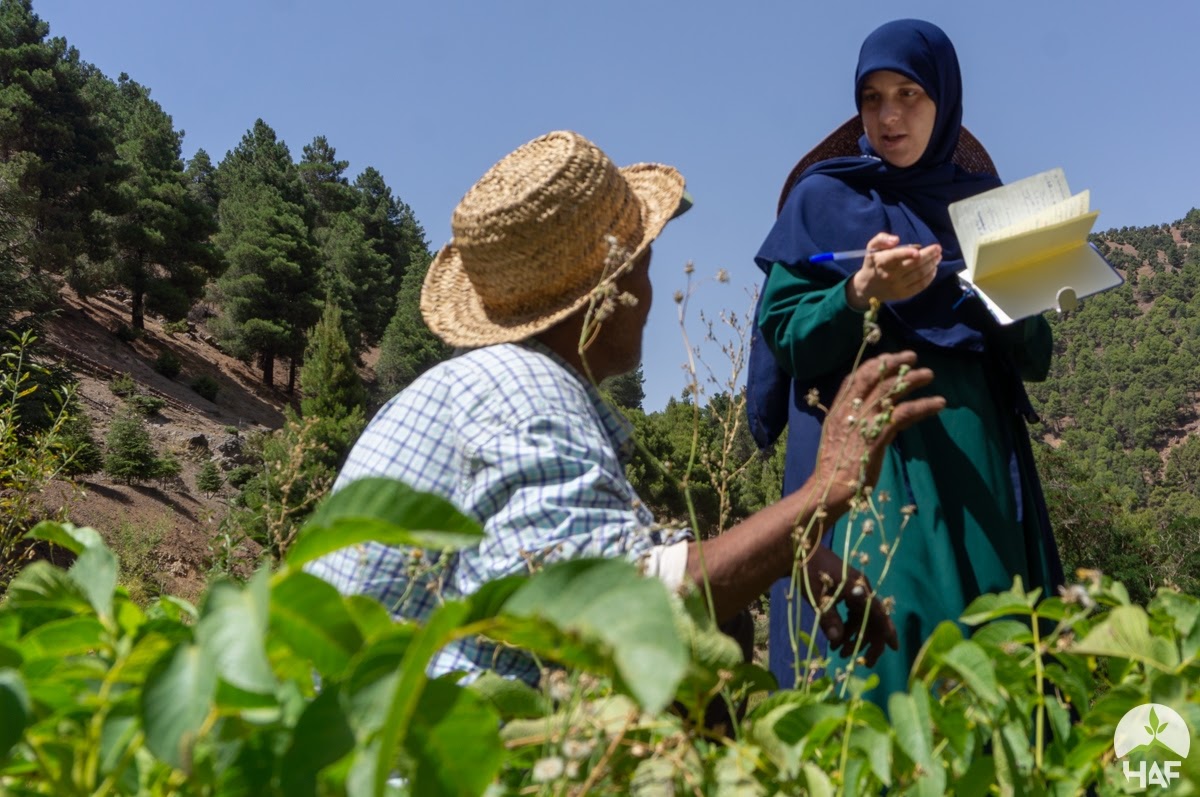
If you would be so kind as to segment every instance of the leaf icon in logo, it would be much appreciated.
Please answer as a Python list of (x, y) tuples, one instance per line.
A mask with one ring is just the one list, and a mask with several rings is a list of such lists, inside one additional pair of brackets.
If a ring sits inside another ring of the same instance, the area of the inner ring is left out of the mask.
[(1151, 703), (1133, 707), (1123, 716), (1114, 734), (1114, 751), (1118, 758), (1124, 758), (1136, 749), (1150, 750), (1156, 748), (1163, 748), (1163, 752), (1169, 751), (1176, 760), (1186, 758), (1191, 744), (1191, 733), (1187, 723), (1172, 707)]

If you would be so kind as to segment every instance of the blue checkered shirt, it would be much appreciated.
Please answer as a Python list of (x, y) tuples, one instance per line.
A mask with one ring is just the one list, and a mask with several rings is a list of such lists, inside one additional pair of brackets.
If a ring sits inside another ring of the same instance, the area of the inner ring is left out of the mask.
[[(309, 571), (333, 583), (343, 594), (365, 594), (380, 600), (396, 618), (425, 620), (440, 601), (474, 593), (485, 582), (508, 575), (529, 572), (530, 563), (587, 556), (639, 558), (654, 546), (686, 539), (686, 535), (653, 530), (653, 519), (626, 478), (624, 464), (632, 452), (631, 427), (574, 369), (537, 342), (492, 346), (467, 352), (428, 371), (381, 409), (355, 444), (333, 488), (370, 475), (396, 478), (415, 488), (443, 496), (484, 526), (485, 540), (476, 547), (449, 555), (441, 567), (428, 568), (430, 553), (414, 560), (413, 550), (370, 543), (337, 551), (309, 565)], [(476, 638), (454, 642), (434, 657), (429, 674), (487, 669), (535, 683), (539, 672), (529, 655)]]

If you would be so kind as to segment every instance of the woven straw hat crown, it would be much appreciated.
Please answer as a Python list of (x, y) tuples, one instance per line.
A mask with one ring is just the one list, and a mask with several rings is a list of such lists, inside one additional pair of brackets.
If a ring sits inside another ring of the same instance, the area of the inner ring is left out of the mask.
[(619, 169), (596, 145), (577, 133), (558, 130), (527, 143), (496, 163), (465, 195), (451, 216), (452, 239), (437, 255), (426, 276), (421, 299), (421, 311), (430, 329), (450, 345), (472, 347), (526, 339), (543, 331), (582, 307), (601, 280), (622, 274), (660, 232), (679, 206), (684, 192), (684, 178), (673, 168), (658, 164), (639, 164)]

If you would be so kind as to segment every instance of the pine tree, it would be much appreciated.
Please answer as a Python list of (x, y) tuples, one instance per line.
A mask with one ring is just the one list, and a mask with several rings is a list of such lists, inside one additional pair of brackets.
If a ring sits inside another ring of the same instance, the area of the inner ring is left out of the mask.
[(200, 147), (188, 162), (185, 172), (189, 188), (194, 198), (207, 208), (215, 220), (219, 204), (219, 195), (217, 187), (216, 168), (206, 150)]
[(640, 363), (634, 370), (627, 373), (610, 377), (602, 381), (600, 385), (601, 390), (607, 393), (614, 403), (621, 408), (642, 410), (645, 397), (644, 384), (644, 373)]
[(212, 459), (208, 459), (202, 464), (200, 469), (197, 474), (196, 483), (197, 488), (206, 495), (211, 496), (218, 492), (224, 484), (224, 480), (218, 467)]
[(396, 310), (384, 334), (376, 367), (377, 385), (382, 397), (387, 397), (406, 387), (422, 373), (451, 355), (452, 350), (429, 330), (420, 313), (420, 291), (431, 259), (427, 252), (424, 258), (413, 265), (405, 275), (398, 296)]
[(156, 476), (159, 472), (159, 464), (144, 419), (128, 405), (122, 407), (112, 419), (106, 439), (107, 452), (104, 462), (104, 472), (114, 478), (129, 484), (137, 483)]
[(54, 286), (32, 275), (27, 267), (26, 251), (31, 235), (29, 221), (12, 210), (19, 205), (12, 182), (0, 175), (0, 328), (8, 328), (19, 312), (35, 307), (53, 295)]
[(387, 259), (375, 251), (367, 240), (361, 223), (350, 213), (339, 213), (332, 217), (330, 226), (317, 231), (321, 244), (322, 267), (321, 284), (328, 297), (332, 297), (340, 307), (344, 308), (343, 325), (347, 341), (356, 357), (368, 347), (379, 342), (389, 320), (387, 309), (394, 306), (392, 283)]
[(342, 329), (342, 313), (335, 303), (327, 301), (321, 320), (310, 332), (300, 379), (302, 392), (301, 417), (316, 422), (315, 437), (325, 450), (316, 460), (333, 471), (364, 426), (364, 413), (367, 395), (356, 370), (353, 356)]
[(394, 196), (381, 175), (375, 168), (367, 167), (355, 181), (354, 188), (358, 196), (356, 215), (363, 225), (366, 237), (374, 250), (386, 259), (393, 289), (387, 295), (387, 302), (380, 308), (384, 318), (391, 319), (396, 309), (397, 293), (406, 275), (415, 262), (419, 265), (427, 263), (429, 246), (425, 233), (409, 206)]
[(220, 229), (217, 238), (229, 267), (214, 286), (213, 295), (224, 312), (213, 324), (214, 333), (237, 357), (257, 356), (266, 385), (272, 385), (276, 359), (281, 356), (290, 358), (289, 391), (294, 385), (297, 365), (303, 354), (304, 332), (317, 321), (321, 307), (317, 292), (318, 254), (311, 231), (315, 214), (284, 143), (277, 141), (274, 131), (260, 119), (218, 168), (216, 184), (220, 195)]
[(170, 116), (150, 96), (150, 91), (122, 73), (115, 84), (97, 71), (89, 76), (87, 90), (96, 106), (106, 108), (102, 118), (117, 143), (118, 162), (124, 175), (117, 188), (123, 210), (112, 218), (113, 256), (111, 262), (112, 281), (128, 289), (131, 295), (131, 325), (134, 330), (144, 329), (144, 316), (147, 306), (174, 321), (184, 317), (194, 301), (201, 296), (207, 281), (218, 272), (221, 263), (209, 239), (216, 229), (213, 214), (191, 190), (181, 157), (182, 135), (174, 129)]
[(317, 136), (312, 143), (303, 147), (301, 159), (297, 167), (299, 175), (316, 205), (318, 213), (317, 226), (328, 226), (333, 216), (353, 210), (358, 199), (344, 175), (349, 162), (337, 159), (335, 149), (324, 136)]
[(115, 150), (110, 136), (93, 116), (91, 108), (83, 95), (84, 68), (76, 51), (61, 38), (49, 38), (49, 25), (33, 13), (31, 0), (0, 0), (0, 127), (0, 173), (16, 185), (23, 204), (12, 210), (29, 219), (33, 236), (29, 243), (28, 259), (34, 270), (64, 273), (82, 256), (101, 261), (107, 250), (107, 237), (102, 223), (95, 212), (116, 205), (111, 186), (119, 175), (114, 165)]

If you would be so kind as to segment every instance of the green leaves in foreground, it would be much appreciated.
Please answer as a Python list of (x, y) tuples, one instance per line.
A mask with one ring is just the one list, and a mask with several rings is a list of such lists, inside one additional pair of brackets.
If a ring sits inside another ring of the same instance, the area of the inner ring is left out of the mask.
[[(544, 716), (552, 709), (541, 693), (519, 684), (463, 686), (455, 674), (431, 679), (427, 670), (438, 651), (457, 639), (485, 636), (525, 647), (545, 660), (611, 677), (652, 713), (669, 703), (689, 662), (666, 588), (625, 561), (583, 560), (552, 564), (539, 573), (494, 581), (473, 597), (445, 601), (424, 623), (394, 623), (385, 608), (364, 595), (346, 596), (299, 566), (325, 553), (365, 541), (450, 548), (477, 543), (483, 531), (447, 503), (392, 482), (366, 479), (338, 493), (317, 511), (281, 571), (261, 570), (244, 585), (223, 578), (212, 583), (195, 613), (168, 596), (143, 611), (115, 587), (117, 561), (96, 532), (63, 524), (40, 524), (33, 536), (63, 545), (78, 555), (69, 571), (37, 561), (11, 581), (0, 614), (0, 793), (18, 783), (35, 792), (137, 794), (144, 783), (161, 783), (170, 794), (219, 793), (234, 782), (256, 794), (381, 796), (395, 791), (392, 781), (401, 774), (413, 795), (479, 795), (496, 779), (508, 756), (499, 734), (501, 716)], [(101, 756), (95, 756), (97, 732), (102, 735)]]
[(578, 560), (551, 565), (510, 596), (488, 635), (523, 649), (532, 650), (569, 666), (613, 675), (618, 684), (630, 692), (647, 711), (657, 712), (669, 703), (687, 667), (688, 655), (677, 630), (668, 592), (658, 580), (643, 578), (631, 564), (620, 560)]
[(335, 550), (366, 542), (437, 549), (458, 549), (478, 544), (483, 538), (483, 531), (479, 524), (464, 515), (445, 499), (417, 491), (398, 481), (375, 477), (354, 481), (324, 500), (307, 522), (287, 553), (287, 566), (295, 568)]

